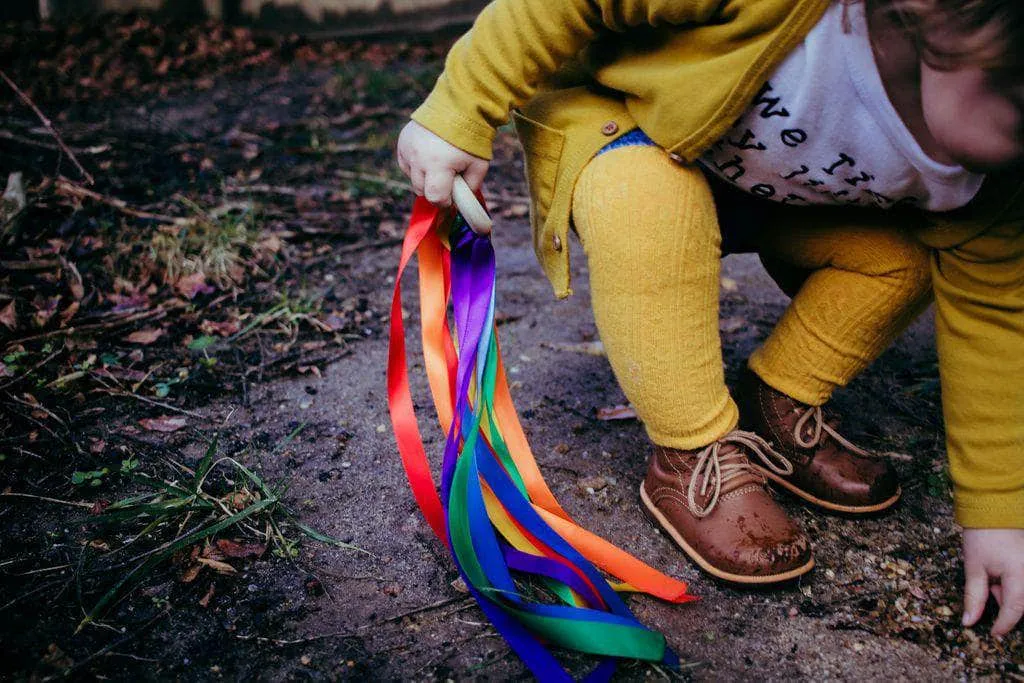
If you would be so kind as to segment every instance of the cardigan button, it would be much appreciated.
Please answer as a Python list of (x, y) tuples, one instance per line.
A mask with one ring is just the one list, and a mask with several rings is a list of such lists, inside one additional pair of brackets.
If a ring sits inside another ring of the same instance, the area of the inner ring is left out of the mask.
[(557, 252), (562, 252), (562, 241), (558, 235), (554, 235), (552, 239), (552, 243), (553, 249)]
[(615, 134), (619, 129), (618, 124), (614, 121), (607, 121), (602, 127), (601, 131), (604, 135), (609, 136)]
[(684, 160), (682, 156), (676, 153), (670, 153), (669, 156), (671, 160), (677, 163), (683, 163)]

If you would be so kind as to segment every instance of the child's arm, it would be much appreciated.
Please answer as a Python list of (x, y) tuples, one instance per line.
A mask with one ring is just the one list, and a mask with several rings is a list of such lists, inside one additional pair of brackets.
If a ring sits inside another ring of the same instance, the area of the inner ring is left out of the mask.
[(711, 20), (725, 0), (495, 0), (482, 11), (471, 30), (456, 42), (446, 60), (445, 69), (428, 98), (412, 115), (413, 121), (401, 135), (398, 147), (399, 162), (417, 190), (434, 203), (446, 205), (449, 201), (453, 174), (470, 172), (469, 184), (474, 187), (486, 171), (486, 160), (490, 160), (496, 128), (508, 121), (510, 109), (528, 101), (542, 84), (568, 60), (577, 56), (602, 30), (623, 31), (632, 26), (701, 23)]
[(950, 468), (955, 488), (957, 519), (964, 527), (965, 600), (964, 623), (970, 625), (976, 622), (984, 608), (991, 584), (1001, 610), (992, 630), (995, 635), (1009, 632), (1024, 613), (1024, 215), (1012, 219), (958, 247), (937, 251), (933, 271), (937, 310), (937, 336)]

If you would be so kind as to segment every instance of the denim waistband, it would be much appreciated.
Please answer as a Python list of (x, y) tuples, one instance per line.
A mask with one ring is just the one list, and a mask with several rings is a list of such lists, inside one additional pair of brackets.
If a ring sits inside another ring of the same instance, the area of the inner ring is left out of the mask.
[(657, 143), (653, 142), (640, 128), (634, 128), (620, 137), (606, 145), (598, 151), (598, 155), (602, 154), (613, 149), (629, 146), (657, 146)]

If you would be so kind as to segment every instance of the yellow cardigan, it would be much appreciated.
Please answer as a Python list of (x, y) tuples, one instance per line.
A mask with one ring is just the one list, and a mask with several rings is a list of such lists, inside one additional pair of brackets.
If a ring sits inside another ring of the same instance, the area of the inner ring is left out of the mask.
[[(471, 30), (454, 45), (435, 88), (411, 118), (461, 149), (489, 160), (496, 128), (507, 122), (511, 111), (525, 152), (535, 251), (558, 297), (571, 295), (567, 241), (573, 187), (584, 166), (602, 146), (636, 126), (680, 161), (692, 161), (723, 135), (750, 104), (762, 83), (821, 17), (831, 0), (496, 0), (483, 10)], [(959, 522), (968, 527), (1024, 527), (1024, 185), (1020, 171), (988, 178), (980, 194), (965, 208), (944, 214), (919, 214), (908, 221), (924, 243), (934, 248), (934, 286), (937, 303), (937, 338), (949, 454)]]

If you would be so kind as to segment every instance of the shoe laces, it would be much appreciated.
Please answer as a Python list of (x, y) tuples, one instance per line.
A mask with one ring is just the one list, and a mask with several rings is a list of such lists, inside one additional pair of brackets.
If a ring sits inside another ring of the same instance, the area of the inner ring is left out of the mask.
[[(711, 513), (719, 501), (723, 485), (743, 475), (753, 475), (764, 481), (764, 477), (752, 465), (747, 453), (754, 455), (769, 469), (777, 474), (785, 476), (793, 473), (793, 465), (787, 458), (775, 450), (766, 440), (754, 433), (734, 430), (708, 446), (698, 453), (687, 492), (687, 501), (691, 512), (698, 518), (703, 518)], [(700, 480), (699, 495), (705, 498), (711, 488), (711, 495), (704, 507), (697, 505), (698, 479)]]
[[(794, 426), (793, 436), (798, 446), (809, 449), (816, 448), (821, 442), (825, 435), (830, 436), (847, 449), (857, 455), (864, 457), (871, 457), (871, 453), (854, 444), (840, 434), (830, 425), (826, 422), (822, 408), (818, 406), (809, 406), (805, 409), (795, 408), (795, 412), (799, 413), (798, 419)], [(805, 431), (810, 431), (811, 436), (808, 440), (804, 438)]]

